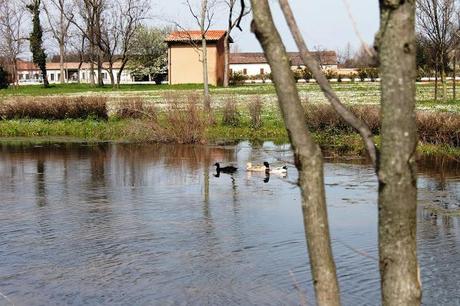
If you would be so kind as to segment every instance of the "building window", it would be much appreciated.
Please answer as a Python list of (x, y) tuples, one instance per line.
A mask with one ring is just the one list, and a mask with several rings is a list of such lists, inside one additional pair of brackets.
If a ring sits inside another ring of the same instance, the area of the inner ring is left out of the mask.
[(82, 79), (85, 80), (86, 78), (85, 77), (85, 73), (83, 71), (82, 75)]
[(60, 80), (60, 75), (62, 74), (58, 73), (57, 76), (57, 80)]
[(243, 75), (247, 75), (247, 70), (245, 67), (243, 70)]
[(30, 75), (29, 74), (25, 74), (25, 78), (26, 80), (30, 79)]
[(50, 73), (50, 80), (53, 81), (54, 81), (55, 74), (54, 76), (53, 72), (51, 75)]
[(260, 68), (260, 74), (263, 75), (264, 75), (264, 68)]

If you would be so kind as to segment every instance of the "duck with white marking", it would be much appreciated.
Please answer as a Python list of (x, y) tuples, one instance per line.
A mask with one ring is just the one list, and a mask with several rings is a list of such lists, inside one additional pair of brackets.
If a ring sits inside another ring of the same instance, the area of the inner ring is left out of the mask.
[(250, 172), (266, 172), (267, 167), (266, 167), (265, 163), (264, 165), (254, 165), (250, 162), (249, 161), (246, 165), (246, 170)]
[(287, 174), (287, 166), (283, 166), (279, 167), (271, 168), (268, 162), (264, 162), (264, 164), (266, 167), (266, 172), (269, 173), (285, 175)]

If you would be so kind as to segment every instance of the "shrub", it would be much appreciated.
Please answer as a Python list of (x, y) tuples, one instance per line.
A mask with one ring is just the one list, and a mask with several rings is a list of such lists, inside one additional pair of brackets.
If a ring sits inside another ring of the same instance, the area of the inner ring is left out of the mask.
[(260, 128), (262, 125), (262, 119), (261, 115), (262, 113), (263, 103), (261, 97), (257, 96), (255, 96), (248, 105), (249, 114), (250, 114), (251, 123), (251, 127), (252, 127), (256, 129)]
[(229, 83), (232, 85), (242, 85), (244, 84), (247, 79), (248, 81), (248, 76), (246, 75), (244, 75), (240, 72), (233, 72), (230, 76)]
[(107, 97), (95, 96), (97, 97), (18, 97), (13, 100), (8, 100), (0, 105), (0, 119), (19, 119), (23, 118), (56, 120), (65, 119), (80, 119), (91, 118), (108, 119), (107, 108)]
[(336, 71), (331, 69), (327, 69), (325, 72), (325, 75), (328, 80), (337, 78), (338, 75)]
[(236, 99), (232, 96), (225, 98), (225, 102), (223, 110), (222, 124), (232, 126), (238, 126), (240, 123), (240, 114), (237, 108)]
[[(444, 144), (456, 147), (460, 146), (460, 115), (449, 113), (443, 113), (428, 111), (416, 111), (416, 120), (420, 142), (434, 144)], [(329, 104), (321, 104), (303, 103), (308, 128), (313, 131), (331, 131), (337, 133), (348, 133), (355, 132), (334, 110)], [(349, 108), (355, 115), (366, 123), (375, 135), (380, 134), (380, 109), (378, 106), (366, 105), (364, 106), (353, 106)]]
[(143, 118), (148, 118), (152, 120), (157, 120), (157, 111), (154, 105), (146, 105), (145, 101), (140, 97), (130, 97), (126, 98), (120, 98), (117, 104), (115, 112), (115, 117), (123, 119), (130, 118), (136, 118), (134, 119)]
[(299, 80), (303, 78), (303, 69), (298, 68), (294, 70), (293, 71), (293, 75), (296, 82), (300, 81)]
[(302, 69), (303, 79), (304, 79), (308, 82), (309, 80), (313, 78), (313, 74), (312, 73), (309, 69), (305, 67), (306, 68)]
[(357, 74), (359, 78), (361, 81), (361, 82), (365, 81), (366, 77), (367, 79), (368, 77), (366, 69), (362, 68), (360, 68), (357, 70)]
[(188, 98), (183, 108), (179, 100), (174, 101), (166, 107), (166, 125), (165, 130), (167, 131), (166, 135), (169, 141), (180, 143), (201, 143), (205, 141), (205, 133), (207, 122), (207, 118), (202, 109), (198, 106), (202, 100), (199, 95), (193, 95), (188, 97)]
[(373, 83), (379, 76), (379, 73), (378, 68), (359, 68), (357, 72), (359, 77), (361, 81), (363, 81), (367, 78), (370, 78)]
[(366, 68), (368, 76), (371, 80), (373, 82), (379, 77), (379, 73), (378, 68)]
[(0, 89), (4, 89), (8, 88), (9, 84), (9, 73), (2, 67), (0, 67)]

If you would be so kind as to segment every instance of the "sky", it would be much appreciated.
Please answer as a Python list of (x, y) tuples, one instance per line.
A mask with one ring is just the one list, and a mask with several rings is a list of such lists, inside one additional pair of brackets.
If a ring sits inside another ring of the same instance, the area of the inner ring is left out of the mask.
[[(349, 42), (356, 51), (361, 44), (345, 6), (344, 1), (348, 3), (352, 15), (362, 39), (368, 44), (372, 44), (374, 37), (379, 25), (378, 0), (291, 0), (290, 4), (305, 40), (310, 49), (316, 47), (333, 50), (344, 49)], [(152, 13), (154, 17), (149, 23), (154, 24), (168, 24), (174, 21), (186, 28), (197, 28), (184, 0), (152, 0)], [(260, 46), (254, 35), (250, 31), (251, 16), (247, 15), (243, 23), (243, 33), (236, 29), (232, 31), (232, 36), (240, 52), (261, 51)], [(275, 22), (288, 50), (295, 51), (296, 49), (277, 1), (270, 0), (273, 15)], [(221, 7), (215, 15), (212, 29), (226, 29), (226, 7)], [(199, 0), (189, 0), (193, 4), (199, 5)]]

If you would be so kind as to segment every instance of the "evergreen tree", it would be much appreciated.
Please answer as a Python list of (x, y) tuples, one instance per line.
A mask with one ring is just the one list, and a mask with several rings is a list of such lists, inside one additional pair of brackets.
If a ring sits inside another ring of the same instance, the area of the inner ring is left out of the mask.
[(0, 66), (0, 89), (3, 89), (8, 88), (10, 82), (9, 77), (9, 76), (8, 72), (4, 70), (4, 68)]
[(33, 2), (27, 6), (33, 17), (32, 21), (33, 23), (33, 29), (30, 35), (30, 48), (33, 55), (33, 61), (40, 69), (42, 74), (44, 87), (48, 87), (49, 85), (46, 69), (46, 58), (47, 56), (43, 47), (43, 43), (42, 38), (43, 33), (42, 28), (40, 22), (40, 8), (41, 0), (32, 0)]

